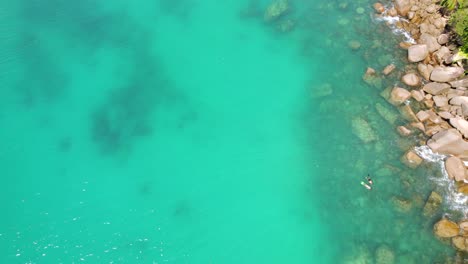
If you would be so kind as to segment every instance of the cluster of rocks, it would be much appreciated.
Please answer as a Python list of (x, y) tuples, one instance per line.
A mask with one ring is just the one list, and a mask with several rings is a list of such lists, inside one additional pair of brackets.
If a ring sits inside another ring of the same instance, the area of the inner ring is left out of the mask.
[[(401, 42), (400, 47), (406, 49), (408, 65), (403, 69), (399, 69), (393, 64), (388, 65), (380, 73), (369, 67), (362, 79), (369, 84), (376, 87), (382, 84), (381, 78), (398, 77), (401, 82), (395, 86), (386, 88), (381, 94), (387, 101), (398, 109), (402, 116), (406, 120), (406, 124), (397, 127), (398, 133), (404, 137), (417, 134), (422, 135), (428, 140), (423, 143), (431, 148), (433, 152), (446, 155), (445, 166), (449, 178), (456, 182), (457, 190), (460, 194), (468, 195), (468, 170), (465, 164), (468, 160), (468, 78), (464, 74), (465, 70), (460, 62), (454, 62), (453, 58), (457, 51), (457, 46), (449, 42), (449, 33), (445, 32), (448, 19), (439, 12), (441, 8), (436, 0), (394, 0), (394, 7), (387, 8), (381, 3), (375, 3), (373, 7), (378, 16), (388, 16), (399, 17), (396, 26), (410, 33), (415, 43)], [(468, 220), (457, 223), (442, 218), (434, 227), (434, 231), (437, 236), (444, 239), (451, 239), (452, 245), (458, 250), (468, 252)], [(438, 193), (432, 192), (424, 207), (424, 215), (433, 216), (442, 202), (442, 198)], [(403, 163), (412, 168), (418, 167), (424, 161), (414, 150), (410, 149), (402, 157)], [(410, 210), (400, 200), (393, 201), (402, 210)], [(360, 134), (364, 137), (368, 132), (362, 124)], [(364, 122), (359, 120), (359, 124)], [(367, 142), (375, 139), (371, 138)]]
[(434, 226), (434, 232), (437, 237), (444, 241), (451, 241), (452, 245), (457, 249), (461, 251), (468, 251), (468, 220), (464, 220), (457, 223), (444, 218), (437, 222)]

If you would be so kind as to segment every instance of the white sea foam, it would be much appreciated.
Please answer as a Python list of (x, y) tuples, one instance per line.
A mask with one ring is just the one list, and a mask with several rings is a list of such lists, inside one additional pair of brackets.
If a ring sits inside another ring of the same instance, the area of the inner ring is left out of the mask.
[(435, 153), (427, 146), (425, 144), (424, 146), (416, 147), (415, 152), (426, 161), (432, 162), (437, 164), (442, 174), (442, 177), (435, 175), (431, 175), (428, 177), (438, 185), (445, 189), (444, 196), (446, 202), (448, 206), (452, 209), (462, 213), (465, 217), (468, 217), (468, 196), (463, 195), (457, 192), (457, 189), (453, 180), (450, 180), (444, 165), (444, 161), (447, 157), (447, 156)]
[(397, 27), (396, 24), (397, 22), (402, 21), (409, 22), (409, 21), (403, 18), (397, 16), (395, 17), (387, 15), (388, 10), (393, 6), (389, 6), (385, 8), (385, 12), (380, 16), (375, 17), (376, 22), (377, 21), (382, 21), (386, 23), (391, 28), (392, 32), (396, 35), (401, 35), (403, 36), (405, 41), (411, 43), (416, 44), (416, 41), (412, 38), (410, 33), (402, 29)]

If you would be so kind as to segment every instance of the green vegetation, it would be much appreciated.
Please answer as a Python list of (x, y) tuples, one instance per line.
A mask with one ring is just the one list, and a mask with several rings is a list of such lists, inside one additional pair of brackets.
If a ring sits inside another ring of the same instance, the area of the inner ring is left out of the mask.
[(455, 11), (451, 14), (450, 23), (454, 31), (459, 37), (461, 44), (460, 51), (457, 55), (458, 59), (468, 58), (468, 5), (467, 7), (468, 1), (466, 0), (442, 0), (441, 5), (445, 7), (449, 10), (453, 10)]
[(440, 4), (450, 10), (454, 10), (457, 6), (457, 4), (459, 8), (463, 8), (466, 7), (465, 4), (465, 0), (442, 0)]

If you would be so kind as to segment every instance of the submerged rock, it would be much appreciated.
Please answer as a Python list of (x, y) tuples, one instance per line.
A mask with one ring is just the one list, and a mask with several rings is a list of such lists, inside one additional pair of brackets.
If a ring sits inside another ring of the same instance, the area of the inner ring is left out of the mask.
[(278, 31), (282, 32), (284, 33), (289, 32), (293, 30), (295, 26), (295, 22), (294, 21), (290, 19), (286, 19), (279, 22), (276, 27)]
[(375, 258), (376, 264), (391, 264), (395, 263), (395, 255), (393, 251), (387, 246), (386, 245), (382, 245), (378, 247), (375, 252)]
[(375, 106), (377, 111), (382, 118), (383, 118), (389, 123), (393, 125), (395, 124), (398, 119), (399, 116), (398, 115), (394, 110), (386, 107), (381, 104), (377, 103)]
[(468, 252), (468, 238), (466, 237), (461, 236), (457, 236), (457, 237), (452, 238), (452, 243), (456, 249), (461, 251)]
[(441, 219), (441, 220), (437, 222), (434, 226), (434, 232), (437, 237), (442, 238), (449, 238), (457, 236), (459, 234), (460, 230), (459, 226), (454, 222), (447, 219)]
[(289, 4), (288, 0), (276, 0), (270, 4), (267, 8), (264, 15), (264, 20), (268, 22), (271, 21), (278, 19), (281, 16), (286, 12), (287, 12), (289, 8)]
[(353, 134), (357, 136), (361, 141), (365, 143), (369, 143), (378, 139), (378, 138), (375, 132), (372, 128), (367, 121), (359, 117), (357, 117), (352, 119), (352, 130)]
[(438, 210), (439, 209), (442, 202), (442, 198), (437, 192), (433, 191), (432, 191), (425, 204), (423, 210), (423, 215), (427, 217), (431, 217), (435, 215), (435, 214)]
[(412, 204), (411, 201), (405, 199), (394, 197), (392, 197), (392, 202), (394, 206), (395, 209), (400, 212), (405, 213), (409, 212), (412, 208)]
[(388, 65), (383, 69), (382, 73), (385, 75), (389, 75), (396, 67), (394, 64), (390, 64)]
[(415, 151), (411, 150), (409, 150), (402, 156), (401, 161), (406, 165), (411, 168), (415, 168), (419, 166), (422, 163), (423, 159), (418, 155), (417, 155)]
[(311, 93), (311, 97), (314, 98), (319, 98), (327, 96), (332, 94), (333, 92), (332, 85), (329, 83), (325, 83), (315, 88), (313, 88), (313, 90)]

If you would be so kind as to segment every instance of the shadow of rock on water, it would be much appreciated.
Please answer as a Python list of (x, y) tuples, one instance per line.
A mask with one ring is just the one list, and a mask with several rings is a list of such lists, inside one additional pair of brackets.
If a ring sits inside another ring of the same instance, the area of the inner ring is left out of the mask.
[(196, 5), (194, 1), (192, 0), (159, 0), (159, 6), (163, 12), (178, 18), (185, 21), (186, 20), (190, 19), (190, 16), (193, 10)]
[(120, 88), (111, 95), (106, 103), (95, 111), (92, 117), (92, 137), (95, 143), (99, 145), (100, 150), (104, 153), (113, 153), (125, 148), (129, 148), (137, 138), (151, 135), (153, 131), (150, 120), (153, 109), (157, 103), (158, 99), (156, 95), (150, 90), (145, 90), (145, 88), (136, 84), (131, 86)]
[(71, 138), (69, 137), (64, 137), (58, 141), (57, 147), (59, 151), (65, 153), (70, 151), (73, 145), (73, 142)]
[(127, 23), (128, 19), (121, 19), (126, 16), (123, 12), (119, 13), (114, 11), (110, 12), (100, 7), (96, 1), (86, 0), (79, 1), (53, 0), (45, 2), (38, 0), (23, 0), (22, 8), (20, 16), (28, 24), (33, 25), (38, 28), (25, 30), (32, 30), (51, 29), (62, 37), (68, 39), (73, 39), (74, 44), (86, 44), (93, 48), (103, 42), (116, 41), (116, 36), (119, 35), (119, 40), (124, 40), (124, 35), (122, 29), (126, 27), (123, 23)]
[(57, 59), (57, 55), (47, 49), (45, 44), (40, 42), (35, 36), (28, 34), (24, 34), (20, 39), (19, 44), (16, 48), (17, 59), (20, 64), (20, 70), (23, 76), (27, 76), (27, 78), (22, 78), (15, 86), (20, 95), (20, 97), (25, 106), (32, 107), (41, 102), (49, 103), (57, 100), (63, 95), (68, 83), (68, 78), (61, 68)]

